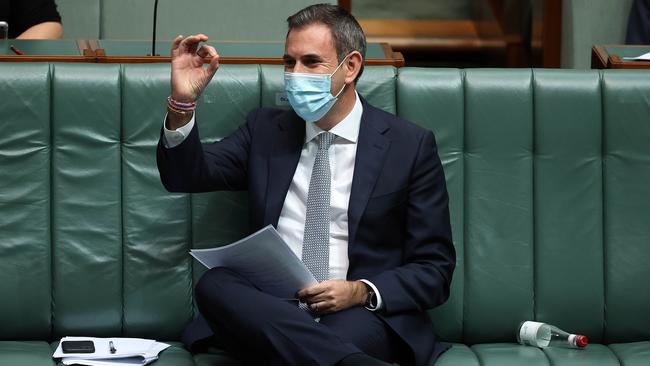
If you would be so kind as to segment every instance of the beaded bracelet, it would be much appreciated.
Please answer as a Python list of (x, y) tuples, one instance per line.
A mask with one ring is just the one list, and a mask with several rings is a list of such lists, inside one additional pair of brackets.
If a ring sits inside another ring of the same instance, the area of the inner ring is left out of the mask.
[(186, 112), (193, 112), (196, 108), (196, 102), (181, 102), (177, 101), (170, 96), (167, 99), (169, 108), (175, 111)]
[(195, 112), (192, 110), (180, 110), (173, 107), (169, 104), (167, 105), (167, 109), (170, 113), (171, 112), (181, 115), (190, 115)]

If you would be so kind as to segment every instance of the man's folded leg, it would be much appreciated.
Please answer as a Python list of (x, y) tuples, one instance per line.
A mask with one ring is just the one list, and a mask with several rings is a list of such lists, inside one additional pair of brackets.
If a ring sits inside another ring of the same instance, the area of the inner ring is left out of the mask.
[[(353, 344), (361, 350), (364, 354), (386, 362), (391, 362), (410, 358), (410, 353), (408, 347), (394, 331), (382, 320), (376, 314), (362, 307), (354, 307), (321, 317), (320, 323), (326, 326), (340, 338), (345, 342)], [(356, 355), (351, 358), (359, 362), (363, 359), (363, 355)]]
[(343, 340), (326, 325), (315, 322), (309, 314), (297, 307), (295, 302), (284, 300), (262, 292), (247, 280), (236, 273), (224, 268), (214, 268), (205, 273), (197, 285), (195, 294), (198, 306), (202, 314), (209, 322), (220, 339), (227, 338), (230, 344), (242, 345), (250, 353), (257, 353), (261, 359), (270, 359), (279, 358), (288, 365), (333, 365), (351, 355), (361, 353), (360, 349), (352, 343)]

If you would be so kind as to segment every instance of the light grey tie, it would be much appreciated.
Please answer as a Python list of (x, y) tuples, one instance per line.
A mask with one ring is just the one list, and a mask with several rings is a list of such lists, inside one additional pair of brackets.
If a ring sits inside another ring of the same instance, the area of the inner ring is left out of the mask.
[(317, 136), (318, 149), (311, 176), (308, 193), (302, 255), (302, 261), (319, 282), (329, 279), (329, 239), (330, 217), (330, 198), (331, 176), (328, 150), (335, 135), (329, 132), (324, 132)]

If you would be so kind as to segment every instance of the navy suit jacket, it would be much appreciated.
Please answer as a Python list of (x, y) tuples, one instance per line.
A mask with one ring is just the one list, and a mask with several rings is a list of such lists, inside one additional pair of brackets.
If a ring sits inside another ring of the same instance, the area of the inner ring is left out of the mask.
[(634, 0), (631, 7), (628, 21), (628, 25), (626, 37), (626, 44), (639, 45), (650, 44), (650, 0)]
[[(455, 262), (455, 253), (452, 241), (445, 180), (434, 137), (430, 131), (373, 107), (363, 100), (363, 108), (348, 211), (349, 229), (348, 255), (349, 259), (348, 280), (368, 279), (379, 289), (385, 306), (378, 314), (405, 342), (412, 351), (412, 358), (401, 361), (407, 364), (426, 365), (446, 349), (436, 341), (434, 329), (426, 311), (441, 304), (448, 298)], [(174, 148), (166, 149), (159, 142), (157, 158), (161, 179), (167, 190), (174, 192), (201, 192), (219, 190), (248, 190), (251, 230), (255, 231), (269, 224), (276, 226), (304, 144), (305, 122), (292, 111), (272, 109), (257, 109), (249, 114), (246, 123), (229, 136), (216, 143), (201, 145), (196, 124), (187, 139)]]

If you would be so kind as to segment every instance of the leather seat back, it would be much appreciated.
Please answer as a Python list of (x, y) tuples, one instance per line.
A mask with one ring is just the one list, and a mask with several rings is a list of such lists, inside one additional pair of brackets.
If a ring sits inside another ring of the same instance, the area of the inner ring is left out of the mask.
[[(650, 255), (650, 185), (650, 74), (646, 72), (547, 70), (473, 70), (367, 67), (358, 86), (359, 93), (373, 104), (435, 131), (448, 185), (454, 240), (459, 257), (449, 302), (430, 313), (444, 340), (469, 343), (512, 342), (519, 321), (535, 318), (586, 334), (594, 341), (611, 342), (650, 339), (649, 321), (650, 293), (644, 291)], [(230, 243), (248, 232), (246, 193), (222, 192), (199, 194), (169, 194), (161, 185), (155, 165), (155, 150), (165, 112), (164, 100), (169, 92), (169, 65), (31, 64), (0, 63), (0, 295), (0, 340), (52, 339), (71, 334), (177, 339), (184, 325), (194, 316), (193, 284), (205, 270), (188, 256), (188, 250)], [(203, 142), (221, 139), (243, 121), (248, 111), (259, 106), (289, 108), (282, 94), (282, 66), (223, 65), (202, 97), (197, 114)]]

